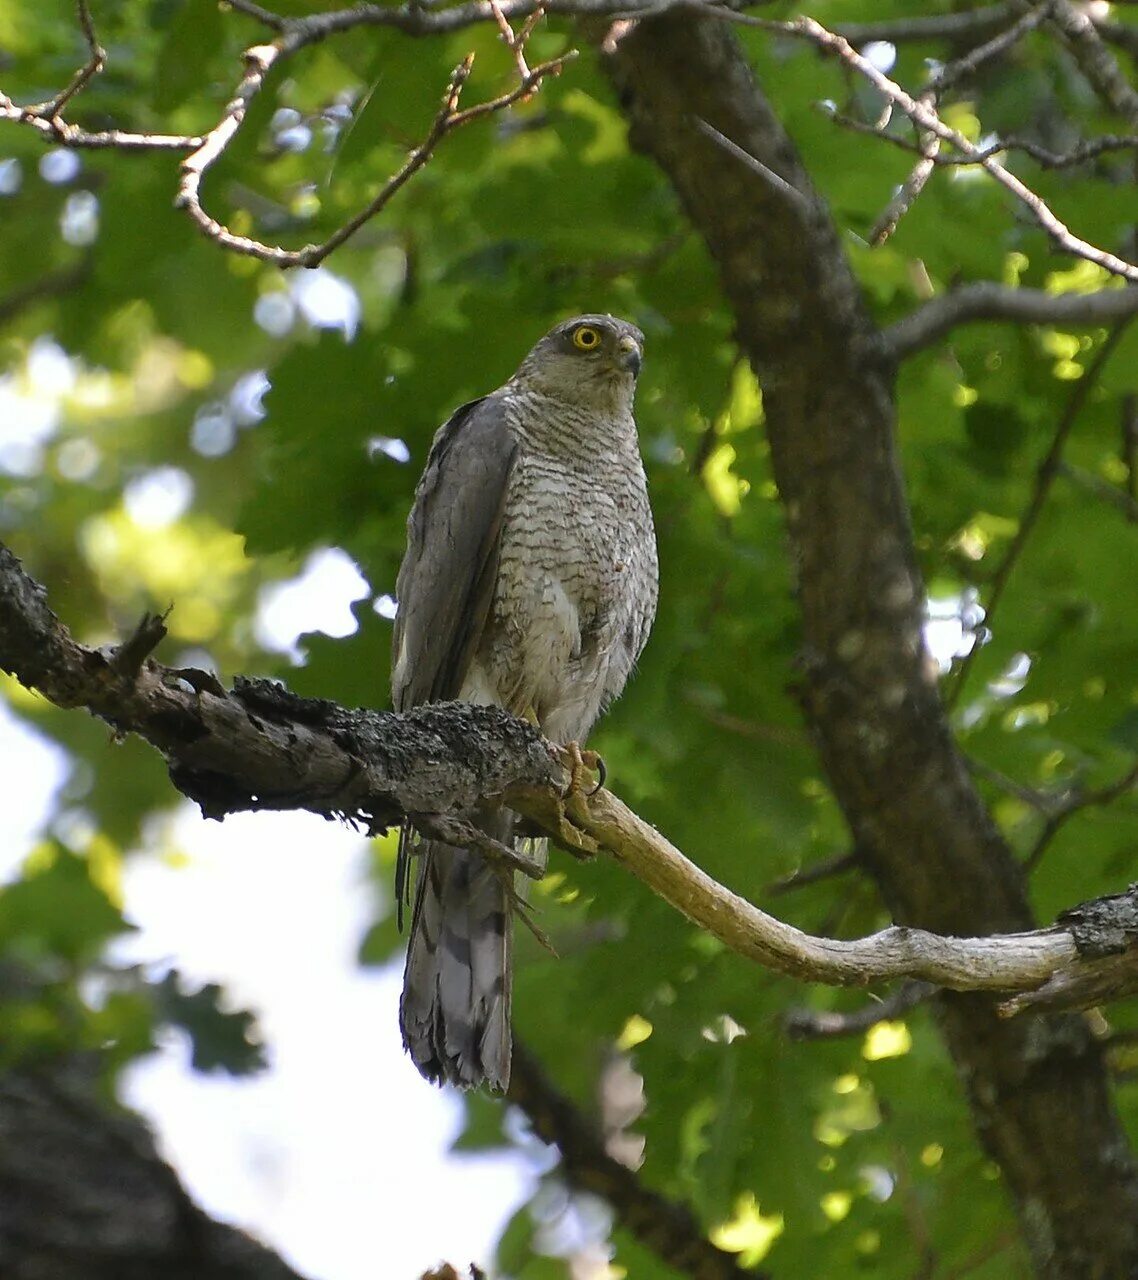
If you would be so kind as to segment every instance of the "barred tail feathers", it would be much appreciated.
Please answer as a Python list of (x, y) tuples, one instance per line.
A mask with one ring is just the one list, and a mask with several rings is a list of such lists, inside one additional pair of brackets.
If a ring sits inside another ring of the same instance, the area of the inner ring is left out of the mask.
[(421, 863), (399, 1015), (405, 1045), (420, 1072), (431, 1081), (473, 1088), (485, 1082), (497, 1090), (507, 1089), (510, 1071), (511, 922), (508, 889), (498, 871), (476, 852), (424, 839), (417, 850)]

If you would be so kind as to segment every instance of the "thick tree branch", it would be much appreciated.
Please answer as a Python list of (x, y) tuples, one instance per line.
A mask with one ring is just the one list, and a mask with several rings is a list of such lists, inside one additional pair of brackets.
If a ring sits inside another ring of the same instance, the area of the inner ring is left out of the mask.
[[(345, 816), (369, 828), (381, 829), (410, 814), (422, 815), (427, 824), (440, 809), (453, 817), (469, 816), (483, 799), (519, 785), (564, 786), (565, 774), (537, 732), (495, 708), (425, 707), (403, 716), (371, 711), (349, 712), (321, 700), (300, 699), (268, 681), (242, 681), (229, 693), (209, 673), (163, 667), (149, 658), (140, 662), (133, 638), (117, 650), (94, 650), (78, 644), (48, 608), (43, 590), (26, 575), (8, 549), (0, 547), (0, 666), (60, 707), (85, 707), (121, 732), (137, 733), (166, 756), (175, 785), (213, 818), (244, 810), (306, 809), (329, 816)], [(124, 670), (123, 650), (133, 655)]]
[(562, 798), (568, 775), (558, 751), (526, 724), (495, 708), (441, 702), (403, 714), (345, 709), (325, 700), (300, 698), (272, 682), (241, 680), (228, 692), (208, 673), (165, 668), (145, 655), (165, 634), (161, 619), (149, 616), (122, 646), (96, 651), (78, 644), (49, 610), (42, 592), (8, 551), (0, 546), (0, 666), (62, 707), (86, 707), (121, 732), (136, 733), (164, 753), (175, 785), (211, 818), (247, 810), (304, 809), (379, 830), (412, 816), (417, 826), (453, 841), (469, 837), (469, 818), (487, 804), (505, 804), (544, 827), (564, 848), (580, 856), (607, 853), (687, 918), (746, 959), (804, 981), (856, 987), (908, 976), (957, 990), (1029, 991), (1081, 967), (1080, 951), (1069, 933), (1059, 928), (975, 938), (941, 937), (918, 928), (894, 927), (855, 941), (813, 937), (771, 916), (712, 879), (609, 791)]
[(151, 1137), (140, 1121), (124, 1112), (114, 1112), (102, 1099), (96, 1062), (74, 1059), (0, 1074), (0, 1203), (0, 1255), (6, 1280), (205, 1280), (302, 1280), (280, 1257), (232, 1226), (213, 1221), (191, 1201), (172, 1170), (158, 1157)]

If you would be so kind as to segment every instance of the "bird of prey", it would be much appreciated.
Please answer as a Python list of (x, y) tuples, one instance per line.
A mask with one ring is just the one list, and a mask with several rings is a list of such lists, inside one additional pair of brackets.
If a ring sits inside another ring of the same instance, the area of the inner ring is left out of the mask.
[[(452, 698), (501, 707), (534, 723), (549, 740), (582, 743), (605, 705), (620, 693), (646, 641), (657, 608), (658, 568), (655, 536), (633, 414), (634, 390), (642, 359), (643, 335), (634, 325), (608, 315), (587, 314), (559, 324), (536, 344), (504, 386), (459, 408), (436, 433), (408, 521), (407, 549), (397, 578), (392, 677), (395, 710)], [(421, 1073), (432, 1082), (505, 1089), (509, 1083), (512, 874), (477, 852), (423, 837), (415, 846), (419, 864), (400, 1015), (404, 1044)], [(493, 839), (512, 844), (515, 817), (501, 810), (478, 821)], [(399, 851), (404, 874), (416, 836), (405, 826)]]

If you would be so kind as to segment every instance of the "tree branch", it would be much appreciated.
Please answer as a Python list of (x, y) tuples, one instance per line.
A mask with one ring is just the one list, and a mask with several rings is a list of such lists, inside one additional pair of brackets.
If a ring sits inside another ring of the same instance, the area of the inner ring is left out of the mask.
[(979, 282), (961, 286), (924, 304), (886, 330), (883, 336), (887, 348), (895, 358), (902, 359), (936, 343), (956, 327), (979, 322), (1008, 322), (1022, 324), (1053, 324), (1062, 326), (1096, 328), (1138, 314), (1138, 287), (1108, 288), (1089, 293), (1052, 294), (1040, 289), (1014, 288), (990, 282)]
[(532, 727), (496, 708), (460, 703), (430, 704), (403, 714), (345, 709), (329, 701), (299, 697), (268, 681), (240, 680), (227, 692), (207, 673), (169, 669), (143, 655), (165, 632), (160, 619), (148, 617), (124, 646), (96, 651), (77, 644), (48, 608), (43, 593), (6, 549), (0, 547), (0, 667), (62, 707), (86, 707), (121, 732), (134, 732), (164, 753), (173, 783), (211, 818), (248, 810), (307, 810), (379, 831), (410, 816), (418, 825), (458, 840), (472, 816), (487, 804), (503, 803), (541, 825), (562, 847), (582, 857), (604, 851), (682, 914), (745, 958), (800, 980), (855, 987), (908, 976), (957, 990), (1026, 991), (1081, 965), (1079, 950), (1062, 928), (975, 938), (941, 937), (917, 928), (894, 927), (855, 941), (813, 937), (769, 915), (713, 880), (611, 793), (562, 795), (569, 775), (558, 749), (545, 742)]
[(561, 1154), (561, 1168), (571, 1188), (601, 1196), (612, 1208), (620, 1225), (667, 1265), (684, 1274), (704, 1280), (763, 1280), (765, 1273), (743, 1269), (734, 1256), (710, 1243), (687, 1205), (669, 1199), (644, 1186), (637, 1174), (609, 1154), (599, 1133), (577, 1106), (558, 1090), (526, 1047), (515, 1040), (507, 1099), (523, 1111), (539, 1139), (556, 1146)]
[(89, 81), (105, 68), (106, 52), (98, 41), (90, 11), (88, 0), (77, 0), (78, 18), (89, 53), (89, 58), (86, 64), (78, 70), (69, 85), (53, 98), (36, 109), (36, 113), (49, 120), (56, 118), (71, 99), (84, 88)]
[(844, 38), (809, 17), (802, 17), (783, 23), (737, 14), (729, 14), (716, 6), (709, 6), (704, 12), (775, 33), (808, 40), (864, 77), (891, 103), (908, 116), (919, 129), (947, 143), (980, 166), (1023, 205), (1042, 229), (1066, 252), (1092, 262), (1115, 275), (1138, 282), (1138, 266), (1076, 236), (1038, 195), (991, 154), (986, 153), (942, 120), (931, 103), (924, 96), (915, 98), (866, 59)]
[[(839, 24), (836, 30), (853, 45), (860, 46), (879, 41), (897, 44), (947, 41), (955, 43), (973, 39), (985, 41), (1023, 10), (1023, 0), (1008, 0), (1004, 3), (943, 14), (892, 18), (868, 22)], [(1086, 15), (1101, 38), (1132, 53), (1138, 53), (1138, 29), (1109, 17), (1104, 13), (1091, 9)]]
[(4, 1205), (0, 1231), (5, 1276), (13, 1280), (141, 1280), (159, 1275), (167, 1280), (301, 1280), (300, 1276), (268, 1249), (231, 1225), (213, 1221), (190, 1199), (171, 1168), (157, 1155), (152, 1138), (138, 1118), (112, 1110), (100, 1099), (101, 1081), (97, 1061), (86, 1057), (0, 1074), (0, 1196)]
[(1094, 789), (1076, 788), (1048, 816), (1039, 835), (1024, 862), (1026, 870), (1034, 870), (1054, 838), (1073, 816), (1091, 807), (1106, 807), (1138, 787), (1138, 765), (1134, 765), (1114, 782), (1103, 787)]
[(1058, 33), (1090, 85), (1108, 107), (1133, 125), (1138, 125), (1138, 94), (1122, 71), (1100, 32), (1086, 11), (1067, 0), (1052, 0), (1048, 8), (1048, 25)]
[[(706, 138), (692, 123), (702, 118), (805, 195), (813, 195), (809, 177), (727, 23), (702, 11), (644, 20), (616, 43), (608, 63), (637, 147), (650, 155), (667, 175), (716, 264), (740, 344), (762, 386), (765, 422), (801, 612), (802, 642), (797, 686), (825, 773), (850, 827), (851, 839), (897, 920), (941, 934), (1012, 932), (1032, 927), (1022, 872), (985, 810), (952, 737), (922, 650), (922, 585), (896, 455), (891, 355), (869, 319), (837, 230), (816, 196), (808, 218)], [(1039, 1275), (1051, 1280), (1084, 1273), (1088, 1233), (1096, 1240), (1096, 1259), (1111, 1274), (1131, 1275), (1138, 1266), (1138, 1175), (1120, 1156), (1128, 1140), (1110, 1101), (1108, 1076), (1084, 1025), (1077, 1018), (1000, 1022), (987, 998), (948, 993), (938, 996), (939, 1023), (966, 1089), (981, 1144), (1001, 1168)]]
[(575, 49), (521, 73), (517, 87), (493, 99), (462, 110), (458, 101), (472, 70), (474, 55), (470, 54), (453, 70), (439, 109), (423, 141), (410, 152), (402, 165), (384, 184), (368, 204), (320, 244), (291, 250), (234, 233), (204, 210), (199, 189), (205, 173), (223, 155), (241, 127), (251, 101), (263, 86), (267, 75), (276, 62), (321, 37), (301, 23), (294, 23), (272, 44), (254, 46), (245, 51), (246, 72), (221, 121), (203, 139), (200, 147), (182, 163), (176, 206), (185, 210), (202, 233), (225, 249), (282, 267), (315, 267), (379, 213), (397, 193), (431, 158), (445, 136), (466, 124), (504, 110), (536, 93), (546, 77), (558, 74), (576, 54)]
[(915, 42), (983, 40), (990, 38), (1019, 12), (1019, 5), (1013, 0), (983, 7), (942, 14), (892, 18), (879, 21), (840, 24), (837, 29), (851, 44), (860, 46), (879, 41), (897, 44)]
[(937, 988), (932, 984), (916, 980), (906, 980), (884, 998), (863, 1005), (853, 1012), (821, 1011), (803, 1008), (788, 1010), (783, 1019), (784, 1030), (791, 1039), (798, 1040), (843, 1038), (862, 1034), (884, 1021), (893, 1020), (928, 1000), (937, 993)]
[[(245, 71), (217, 125), (203, 136), (131, 133), (119, 130), (87, 131), (62, 119), (62, 107), (104, 67), (106, 55), (97, 41), (86, 0), (78, 0), (79, 19), (92, 56), (65, 90), (46, 103), (22, 107), (0, 92), (0, 118), (34, 127), (46, 140), (65, 147), (135, 150), (180, 150), (190, 152), (182, 162), (175, 206), (184, 210), (202, 233), (226, 249), (283, 267), (315, 267), (375, 216), (431, 157), (443, 137), (466, 124), (496, 114), (534, 95), (547, 77), (557, 75), (576, 54), (575, 49), (530, 68), (524, 58), (525, 41), (546, 9), (540, 2), (521, 6), (484, 0), (467, 7), (462, 22), (453, 21), (454, 9), (433, 14), (416, 3), (398, 11), (369, 5), (293, 20), (248, 3), (232, 6), (279, 32), (273, 41), (248, 47), (243, 54)], [(461, 111), (458, 100), (472, 68), (473, 53), (454, 69), (439, 110), (423, 142), (411, 151), (403, 165), (385, 182), (372, 200), (321, 244), (290, 250), (235, 233), (204, 209), (200, 190), (205, 173), (223, 156), (244, 123), (250, 104), (263, 87), (270, 71), (283, 60), (330, 35), (362, 25), (395, 25), (415, 36), (438, 32), (493, 19), (510, 31), (507, 18), (516, 11), (527, 19), (516, 37), (512, 32), (508, 42), (518, 70), (518, 85), (495, 98)]]

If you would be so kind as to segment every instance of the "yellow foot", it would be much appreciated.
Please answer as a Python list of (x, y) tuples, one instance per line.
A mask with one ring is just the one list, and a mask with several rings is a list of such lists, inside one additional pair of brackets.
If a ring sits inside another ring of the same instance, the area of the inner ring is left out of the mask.
[[(607, 770), (602, 757), (596, 751), (582, 749), (576, 741), (565, 744), (564, 749), (569, 758), (570, 782), (565, 794), (566, 800), (579, 793), (588, 796), (594, 795), (605, 785)], [(596, 783), (587, 789), (583, 784), (586, 774), (593, 772), (598, 775)]]

